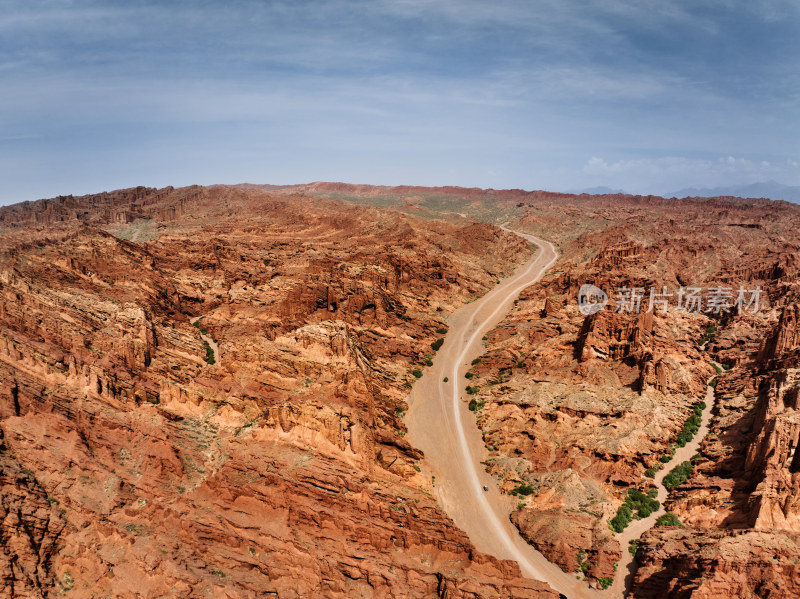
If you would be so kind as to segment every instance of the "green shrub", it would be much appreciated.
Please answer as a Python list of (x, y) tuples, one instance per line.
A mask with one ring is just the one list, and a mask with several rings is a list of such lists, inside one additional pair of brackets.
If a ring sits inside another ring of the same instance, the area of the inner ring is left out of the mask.
[(444, 338), (439, 338), (431, 344), (431, 346), (434, 351), (438, 351), (444, 342)]
[(444, 377), (443, 380), (443, 382), (448, 382), (449, 378), (448, 377)]
[(471, 395), (477, 394), (479, 392), (480, 388), (481, 387), (474, 386), (476, 387), (471, 386), (467, 386), (466, 388), (466, 392)]
[(422, 372), (420, 369), (415, 369), (412, 371), (412, 375), (416, 378), (421, 378), (423, 373)]
[(633, 519), (637, 519), (646, 518), (660, 507), (660, 502), (656, 500), (657, 490), (653, 489), (645, 493), (637, 489), (630, 488), (624, 503), (620, 507), (617, 513), (609, 523), (610, 528), (618, 533), (622, 532)]
[(444, 327), (443, 327), (436, 329), (436, 333), (444, 335), (445, 334), (448, 332), (448, 329)]
[(633, 539), (629, 541), (629, 545), (628, 549), (630, 554), (634, 557), (635, 557), (638, 550), (638, 542), (634, 539)]
[(701, 346), (711, 340), (714, 334), (717, 330), (717, 326), (711, 326), (707, 327), (704, 333), (699, 342)]
[(485, 403), (483, 400), (479, 401), (473, 398), (469, 402), (468, 406), (471, 411), (477, 411), (483, 408)]
[(688, 460), (678, 465), (665, 476), (663, 480), (664, 487), (671, 488), (683, 483), (688, 479), (692, 472), (692, 465)]
[(512, 495), (528, 496), (534, 493), (534, 489), (528, 484), (523, 482), (515, 488), (508, 492)]
[(656, 522), (656, 526), (665, 526), (682, 527), (683, 525), (677, 516), (674, 513), (668, 512), (658, 518)]
[(711, 365), (717, 374), (719, 374), (723, 371), (722, 370), (716, 363), (712, 362), (710, 362)]
[(655, 491), (657, 496), (657, 489), (652, 489), (646, 494), (637, 489), (629, 489), (626, 502), (633, 510), (637, 512), (637, 518), (643, 518), (648, 516), (660, 507), (660, 503), (655, 499), (655, 495), (652, 495), (652, 491)]
[(632, 520), (632, 512), (629, 506), (623, 504), (618, 510), (617, 514), (612, 519), (609, 524), (611, 528), (614, 532), (621, 533)]
[(656, 465), (650, 467), (645, 470), (645, 476), (649, 478), (654, 478), (657, 472), (660, 470), (661, 466), (660, 464), (656, 464)]
[(470, 371), (469, 371), (465, 373), (465, 378), (470, 379), (470, 380), (474, 378), (474, 373)]
[(693, 405), (693, 412), (686, 420), (683, 427), (676, 440), (676, 444), (680, 447), (684, 447), (694, 436), (698, 431), (702, 423), (702, 413), (706, 406), (705, 401), (701, 401)]
[(213, 349), (207, 341), (203, 340), (203, 342), (206, 352), (206, 362), (210, 365), (215, 365), (215, 357)]
[(598, 579), (598, 581), (602, 588), (606, 589), (613, 585), (614, 579), (615, 578), (611, 577), (603, 577)]
[(428, 366), (432, 366), (433, 365), (432, 356), (426, 353), (423, 359), (424, 364)]
[(477, 358), (473, 360), (472, 360), (471, 364), (474, 365), (482, 363), (482, 359), (481, 358)]

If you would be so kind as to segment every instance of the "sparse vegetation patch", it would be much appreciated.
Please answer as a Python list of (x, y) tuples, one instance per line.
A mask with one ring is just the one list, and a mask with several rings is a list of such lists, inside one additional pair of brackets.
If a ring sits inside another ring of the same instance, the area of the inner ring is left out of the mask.
[(693, 468), (691, 462), (685, 461), (677, 466), (664, 477), (663, 483), (666, 488), (671, 488), (681, 484), (687, 480), (691, 474)]
[(673, 512), (668, 512), (658, 518), (656, 522), (656, 526), (665, 526), (682, 527), (683, 525), (680, 520)]
[(637, 489), (628, 489), (628, 495), (609, 525), (614, 532), (621, 533), (633, 519), (637, 519), (646, 518), (660, 507), (660, 502), (654, 498), (657, 496), (657, 490), (654, 488), (645, 493)]

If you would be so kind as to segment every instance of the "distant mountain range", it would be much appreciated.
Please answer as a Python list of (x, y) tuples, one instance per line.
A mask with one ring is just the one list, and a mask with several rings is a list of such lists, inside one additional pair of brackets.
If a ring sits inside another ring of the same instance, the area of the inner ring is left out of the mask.
[(766, 181), (746, 185), (708, 188), (685, 188), (677, 191), (664, 194), (665, 197), (700, 197), (733, 196), (749, 198), (768, 198), (774, 200), (782, 200), (796, 203), (800, 203), (800, 186), (788, 186), (772, 181)]
[(577, 189), (569, 190), (565, 193), (581, 194), (602, 195), (622, 194), (627, 193), (621, 189), (614, 189), (609, 187), (603, 186), (598, 186), (594, 187), (576, 190)]
[[(768, 198), (774, 200), (782, 200), (795, 203), (800, 203), (800, 186), (787, 186), (774, 181), (768, 181), (742, 185), (709, 188), (690, 187), (657, 195), (668, 198), (732, 196), (746, 198)], [(625, 191), (604, 186), (599, 186), (590, 188), (569, 190), (565, 193), (581, 194), (585, 193), (595, 195), (620, 194), (626, 193)]]

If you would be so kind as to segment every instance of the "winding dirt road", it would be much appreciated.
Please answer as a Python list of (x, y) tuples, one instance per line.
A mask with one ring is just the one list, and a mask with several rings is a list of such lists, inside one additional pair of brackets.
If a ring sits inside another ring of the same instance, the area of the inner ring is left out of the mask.
[(551, 243), (526, 234), (516, 233), (539, 247), (539, 251), (513, 274), (477, 301), (461, 307), (448, 318), (448, 334), (431, 367), (417, 383), (409, 397), (410, 406), (406, 422), (411, 443), (425, 452), (427, 464), (436, 479), (435, 492), (440, 503), (458, 526), (465, 531), (478, 550), (499, 558), (517, 561), (524, 575), (548, 583), (553, 589), (571, 599), (602, 598), (622, 598), (630, 587), (635, 572), (632, 557), (628, 551), (629, 540), (639, 538), (664, 512), (663, 504), (668, 495), (662, 479), (673, 467), (693, 457), (707, 432), (714, 401), (714, 389), (708, 386), (699, 431), (686, 446), (677, 450), (674, 457), (654, 478), (662, 508), (648, 517), (633, 522), (617, 537), (621, 544), (622, 554), (614, 584), (606, 591), (592, 589), (573, 574), (565, 573), (522, 539), (508, 517), (516, 502), (511, 497), (501, 494), (493, 479), (482, 466), (488, 455), (472, 413), (468, 410), (465, 392), (466, 380), (464, 376), (471, 366), (471, 361), (483, 353), (482, 336), (498, 324), (522, 289), (536, 282), (557, 261), (558, 255)]
[[(471, 361), (483, 353), (482, 336), (498, 324), (522, 289), (536, 282), (559, 256), (552, 244), (529, 235), (517, 233), (539, 247), (539, 251), (510, 277), (504, 280), (483, 297), (458, 309), (448, 320), (448, 333), (434, 360), (434, 364), (415, 385), (409, 397), (410, 406), (406, 420), (410, 442), (425, 452), (427, 465), (436, 477), (435, 492), (440, 503), (458, 526), (465, 531), (478, 550), (498, 557), (518, 562), (523, 575), (547, 582), (550, 586), (570, 599), (609, 598), (611, 593), (590, 589), (586, 582), (577, 580), (575, 574), (565, 573), (522, 539), (507, 517), (516, 504), (513, 498), (501, 494), (493, 478), (486, 472), (481, 464), (488, 456), (479, 431), (474, 422), (475, 415), (468, 410), (465, 392), (466, 380), (464, 376), (471, 366)], [(489, 491), (482, 491), (485, 484)]]

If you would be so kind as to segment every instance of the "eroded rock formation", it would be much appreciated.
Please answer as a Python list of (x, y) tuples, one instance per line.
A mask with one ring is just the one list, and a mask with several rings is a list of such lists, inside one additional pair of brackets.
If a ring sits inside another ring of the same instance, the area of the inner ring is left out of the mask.
[[(466, 217), (509, 223), (557, 243), (562, 258), (538, 284), (524, 291), (509, 314), (486, 338), (486, 352), (471, 371), (477, 420), (491, 457), (486, 466), (519, 504), (511, 518), (523, 536), (557, 564), (596, 583), (617, 575), (613, 566), (623, 550), (608, 525), (630, 488), (648, 488), (647, 471), (669, 452), (711, 375), (717, 377), (714, 417), (688, 480), (672, 489), (667, 505), (684, 527), (656, 527), (640, 540), (632, 597), (794, 596), (798, 594), (799, 348), (797, 206), (763, 200), (568, 195), (541, 191), (403, 187), (386, 188), (321, 183), (291, 187), (138, 188), (82, 197), (61, 197), (0, 209), (0, 540), (8, 550), (0, 562), (0, 594), (33, 598), (69, 590), (73, 596), (127, 595), (475, 597), (555, 596), (542, 584), (522, 579), (515, 565), (479, 555), (433, 500), (431, 482), (418, 469), (424, 457), (404, 439), (404, 398), (454, 308), (486, 290), (531, 252), (521, 239)], [(758, 311), (648, 311), (651, 289), (673, 293), (693, 286), (762, 287)], [(586, 282), (607, 291), (607, 310), (587, 317), (576, 308), (577, 291)], [(639, 313), (627, 309), (617, 289), (643, 289)], [(219, 345), (219, 361), (211, 362), (201, 334)], [(716, 375), (710, 360), (729, 368)], [(358, 199), (357, 207), (335, 198)]]
[[(75, 596), (398, 597), (556, 597), (543, 583), (522, 579), (516, 565), (481, 555), (436, 504), (417, 465), (423, 455), (404, 440), (404, 397), (449, 312), (493, 283), (529, 255), (530, 248), (518, 238), (487, 225), (425, 223), (396, 213), (247, 189), (193, 188), (155, 190), (142, 188), (80, 198), (67, 197), (0, 209), (0, 221), (9, 231), (0, 237), (0, 543), (0, 595), (11, 597)], [(201, 334), (219, 345), (219, 360), (213, 363)]]

